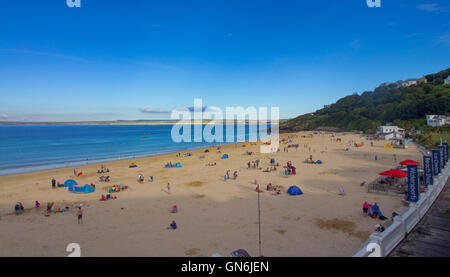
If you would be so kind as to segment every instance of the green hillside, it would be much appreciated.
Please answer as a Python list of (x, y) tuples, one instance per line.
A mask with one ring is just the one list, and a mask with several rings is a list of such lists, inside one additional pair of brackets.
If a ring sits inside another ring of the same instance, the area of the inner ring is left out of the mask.
[(368, 133), (374, 133), (377, 126), (384, 124), (388, 122), (396, 124), (403, 128), (410, 129), (413, 125), (416, 128), (422, 128), (426, 123), (425, 114), (450, 114), (450, 85), (444, 85), (444, 81), (450, 74), (450, 68), (435, 74), (426, 75), (427, 82), (407, 87), (403, 87), (397, 83), (386, 83), (372, 91), (365, 92), (360, 95), (356, 94), (351, 95), (341, 98), (334, 104), (328, 106), (313, 113), (302, 115), (284, 122), (280, 124), (280, 131), (291, 131), (310, 130), (324, 128), (346, 130), (344, 131), (359, 130)]

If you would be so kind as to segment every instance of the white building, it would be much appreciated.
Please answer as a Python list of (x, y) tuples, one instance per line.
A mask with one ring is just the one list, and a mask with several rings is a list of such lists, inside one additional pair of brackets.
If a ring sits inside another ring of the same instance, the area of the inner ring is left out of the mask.
[(405, 135), (405, 130), (396, 126), (384, 125), (386, 126), (380, 126), (378, 127), (376, 135), (380, 136), (379, 137), (379, 138), (387, 140), (396, 139), (403, 139)]
[(402, 83), (403, 88), (404, 87), (408, 87), (413, 85), (417, 85), (418, 83), (416, 79), (410, 79)]
[(450, 84), (450, 75), (444, 80), (444, 84)]
[(447, 116), (437, 115), (426, 115), (427, 125), (434, 127), (445, 126), (443, 125), (450, 124), (450, 121), (447, 121), (448, 117)]

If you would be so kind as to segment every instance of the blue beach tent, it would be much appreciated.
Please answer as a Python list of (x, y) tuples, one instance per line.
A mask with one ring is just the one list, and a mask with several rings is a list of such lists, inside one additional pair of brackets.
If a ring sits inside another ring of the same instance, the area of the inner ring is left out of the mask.
[(78, 186), (69, 186), (68, 190), (73, 193), (91, 193), (95, 191), (95, 189), (91, 186), (88, 184), (87, 184), (82, 187)]
[(84, 193), (91, 193), (95, 191), (95, 188), (92, 186), (88, 184), (87, 184), (83, 187)]
[(222, 157), (222, 159), (228, 159), (228, 154), (224, 154)]
[(287, 190), (288, 194), (293, 195), (302, 195), (303, 193), (300, 188), (294, 185), (295, 186), (291, 186), (288, 190), (288, 192)]
[(77, 182), (71, 179), (69, 179), (65, 181), (64, 186), (65, 187), (76, 186), (77, 184)]

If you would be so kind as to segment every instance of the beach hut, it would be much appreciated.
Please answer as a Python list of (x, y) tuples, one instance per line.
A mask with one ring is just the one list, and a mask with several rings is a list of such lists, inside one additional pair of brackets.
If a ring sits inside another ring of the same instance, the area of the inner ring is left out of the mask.
[(222, 159), (228, 159), (228, 154), (223, 154)]
[(64, 187), (76, 186), (77, 184), (77, 182), (75, 180), (69, 179), (64, 182)]
[(294, 185), (290, 187), (287, 192), (290, 195), (302, 195), (303, 193), (300, 188)]

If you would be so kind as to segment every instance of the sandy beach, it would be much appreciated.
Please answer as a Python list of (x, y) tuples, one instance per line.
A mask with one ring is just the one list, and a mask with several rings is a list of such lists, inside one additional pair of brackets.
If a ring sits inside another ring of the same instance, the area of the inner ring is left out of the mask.
[[(110, 170), (111, 183), (98, 182), (100, 163), (77, 167), (84, 175), (74, 178), (73, 167), (10, 175), (0, 176), (0, 256), (67, 256), (66, 247), (69, 243), (80, 243), (82, 256), (210, 256), (215, 253), (227, 256), (236, 249), (244, 248), (253, 256), (258, 256), (258, 223), (257, 194), (253, 180), (258, 180), (264, 192), (260, 194), (261, 204), (262, 255), (270, 257), (301, 256), (352, 256), (368, 238), (377, 223), (389, 224), (390, 220), (382, 221), (362, 215), (362, 202), (377, 202), (385, 216), (390, 217), (393, 212), (401, 213), (406, 210), (401, 201), (401, 197), (366, 192), (368, 187), (359, 185), (363, 181), (369, 182), (378, 177), (378, 173), (396, 167), (399, 161), (407, 159), (421, 160), (421, 155), (415, 145), (410, 144), (407, 149), (387, 149), (382, 147), (387, 141), (375, 141), (373, 146), (358, 134), (335, 134), (342, 142), (333, 141), (329, 132), (309, 137), (312, 132), (302, 132), (293, 134), (282, 134), (280, 138), (297, 135), (290, 144), (299, 144), (299, 149), (290, 148), (288, 153), (283, 152), (285, 145), (281, 144), (279, 154), (259, 154), (260, 144), (242, 147), (243, 143), (222, 146), (220, 154), (215, 147), (208, 154), (202, 149), (190, 151), (193, 156), (177, 158), (176, 153), (104, 163)], [(74, 179), (81, 185), (92, 183), (96, 184), (96, 192), (89, 194), (73, 194), (65, 188), (51, 189), (51, 178), (63, 183), (67, 179)], [(115, 184), (129, 185), (129, 189), (114, 194), (118, 199), (106, 201), (99, 201), (106, 188)], [(247, 162), (260, 159), (260, 168), (265, 169), (270, 166), (270, 158), (281, 164), (277, 171), (267, 173), (257, 169), (247, 169)], [(56, 207), (70, 206), (70, 211), (44, 216), (47, 201), (55, 202)], [(297, 169), (297, 175), (286, 177), (282, 168), (290, 160)], [(75, 204), (84, 204), (84, 224), (77, 224)], [(279, 196), (264, 190), (268, 183), (283, 186), (284, 190)], [(304, 194), (299, 196), (290, 196), (285, 192), (292, 184), (300, 187)], [(25, 212), (17, 217), (14, 212), (14, 204), (19, 201), (24, 204)], [(223, 180), (227, 169), (238, 172), (237, 180)], [(182, 162), (183, 168), (163, 168), (167, 162)], [(311, 154), (314, 160), (321, 160), (324, 164), (316, 165), (303, 163)], [(345, 151), (346, 146), (365, 141), (365, 146)], [(166, 229), (172, 220), (176, 221), (179, 228), (175, 231)], [(174, 214), (169, 211), (173, 204), (178, 204), (179, 212)], [(145, 175), (145, 182), (139, 184), (137, 180), (139, 174)], [(42, 204), (40, 209), (33, 208), (36, 199)], [(339, 185), (345, 190), (345, 196), (339, 195)], [(128, 168), (131, 162), (137, 163), (137, 168)], [(229, 154), (229, 159), (221, 159), (223, 153)], [(252, 151), (255, 155), (245, 155), (245, 151)], [(149, 176), (154, 176), (154, 182), (148, 182)], [(170, 181), (170, 193), (165, 189)], [(205, 165), (216, 162), (216, 166)]]

